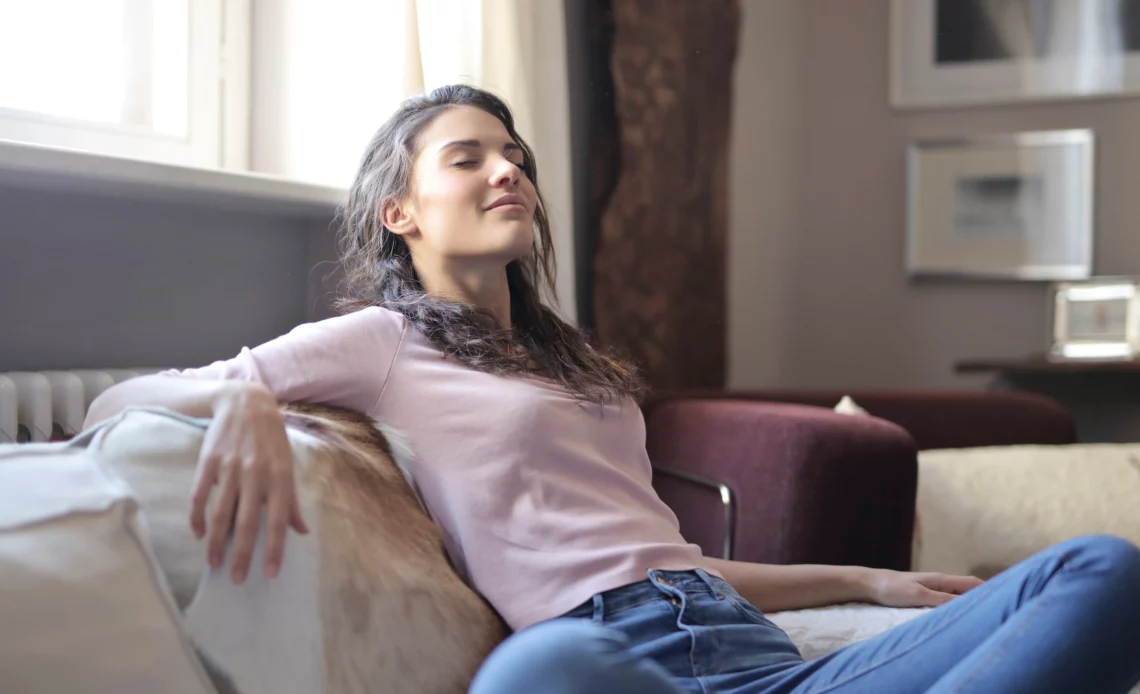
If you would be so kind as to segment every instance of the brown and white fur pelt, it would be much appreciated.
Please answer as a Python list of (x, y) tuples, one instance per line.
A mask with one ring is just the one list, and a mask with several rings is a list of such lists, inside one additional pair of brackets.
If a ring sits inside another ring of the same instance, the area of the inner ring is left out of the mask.
[[(299, 673), (313, 672), (309, 683), (322, 685), (323, 694), (462, 694), (481, 663), (508, 632), (500, 617), (455, 572), (445, 553), (442, 532), (425, 512), (396, 459), (407, 456), (393, 433), (384, 434), (370, 418), (356, 412), (323, 406), (294, 404), (281, 407), (293, 452), (299, 501), (311, 532), (305, 536), (289, 533), (280, 576), (272, 581), (261, 577), (263, 533), (245, 586), (232, 586), (226, 568), (213, 572), (207, 569), (204, 544), (191, 535), (187, 522), (192, 471), (179, 466), (149, 464), (145, 451), (111, 457), (121, 461), (114, 471), (134, 487), (158, 559), (180, 607), (185, 608), (187, 626), (217, 682), (220, 690), (234, 689), (242, 694), (285, 688), (301, 692)], [(226, 659), (250, 648), (249, 661), (277, 660), (281, 672), (249, 675), (250, 664)], [(320, 623), (307, 633), (281, 634), (307, 621)], [(308, 669), (298, 659), (323, 660)], [(234, 674), (245, 668), (244, 679)]]
[[(327, 692), (466, 692), (472, 676), (492, 649), (507, 636), (505, 624), (457, 574), (446, 556), (441, 529), (426, 514), (394, 457), (396, 433), (383, 434), (368, 417), (351, 411), (295, 403), (284, 408), (287, 427), (307, 432), (323, 443), (314, 449), (317, 459), (304, 473), (301, 484), (317, 497), (323, 560), (322, 614), (336, 615), (334, 623), (325, 622), (325, 647), (350, 667), (330, 671)], [(377, 653), (394, 655), (388, 672), (377, 659)], [(401, 678), (416, 681), (397, 686), (391, 681)]]

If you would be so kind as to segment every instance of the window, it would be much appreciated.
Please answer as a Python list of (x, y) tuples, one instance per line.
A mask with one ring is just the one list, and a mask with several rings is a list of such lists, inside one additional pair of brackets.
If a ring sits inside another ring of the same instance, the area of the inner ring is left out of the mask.
[[(525, 0), (55, 0), (0, 0), (0, 138), (134, 159), (258, 173), (339, 188), (349, 185), (362, 152), (377, 127), (406, 95), (455, 81), (475, 83), (509, 97), (520, 125), (531, 123), (530, 70), (539, 62), (520, 53), (538, 4)], [(561, 5), (555, 2), (548, 11), (560, 18)]]
[(221, 87), (223, 10), (221, 0), (0, 0), (0, 138), (135, 158), (214, 168), (223, 164), (222, 135), (225, 119)]

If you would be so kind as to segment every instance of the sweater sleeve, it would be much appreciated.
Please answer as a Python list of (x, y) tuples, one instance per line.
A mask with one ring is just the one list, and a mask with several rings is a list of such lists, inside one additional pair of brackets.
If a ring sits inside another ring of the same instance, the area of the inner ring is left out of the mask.
[(163, 376), (221, 380), (244, 380), (261, 383), (272, 391), (279, 402), (309, 402), (341, 406), (370, 414), (380, 397), (408, 326), (403, 316), (382, 308), (372, 307), (349, 314), (301, 325), (284, 335), (252, 348), (245, 347), (234, 357), (197, 368), (162, 371)]

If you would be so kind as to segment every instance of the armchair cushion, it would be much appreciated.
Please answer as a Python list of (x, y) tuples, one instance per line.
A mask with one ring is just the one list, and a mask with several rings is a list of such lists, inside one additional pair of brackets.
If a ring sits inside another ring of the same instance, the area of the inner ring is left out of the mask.
[(915, 545), (913, 569), (989, 577), (1054, 544), (1085, 534), (1112, 534), (1140, 544), (1140, 509), (1135, 502), (1140, 496), (1140, 444), (1087, 444), (1066, 446), (1019, 446), (925, 451), (920, 454), (920, 482), (917, 500), (921, 523)]

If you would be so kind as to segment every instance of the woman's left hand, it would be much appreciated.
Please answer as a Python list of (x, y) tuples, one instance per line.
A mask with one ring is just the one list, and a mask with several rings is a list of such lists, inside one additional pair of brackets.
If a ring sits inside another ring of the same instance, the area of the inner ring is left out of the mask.
[(983, 583), (980, 579), (970, 576), (956, 576), (937, 573), (924, 573), (902, 572), (887, 570), (872, 570), (868, 578), (868, 598), (874, 603), (889, 607), (930, 607), (942, 605)]

